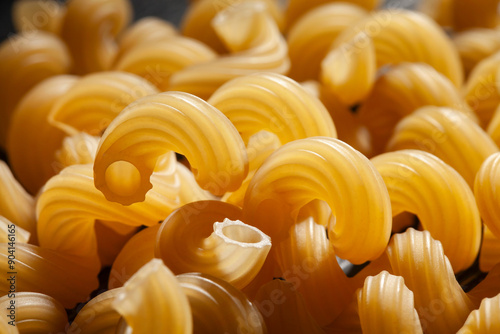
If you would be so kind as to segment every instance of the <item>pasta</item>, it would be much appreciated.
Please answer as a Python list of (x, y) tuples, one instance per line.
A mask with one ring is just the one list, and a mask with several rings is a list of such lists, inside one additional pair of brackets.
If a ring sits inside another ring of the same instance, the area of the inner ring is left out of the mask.
[(57, 165), (61, 170), (66, 167), (77, 164), (89, 164), (93, 163), (99, 142), (99, 137), (91, 136), (84, 132), (80, 132), (72, 136), (65, 137), (63, 141), (60, 149), (55, 152), (55, 156)]
[[(336, 218), (335, 224), (328, 227), (329, 238), (338, 256), (358, 264), (375, 259), (383, 253), (389, 238), (391, 226), (390, 200), (386, 188), (380, 175), (366, 158), (346, 144), (336, 139), (324, 137), (312, 137), (291, 142), (283, 146), (272, 154), (259, 169), (251, 181), (246, 194), (244, 204), (244, 221), (257, 227), (276, 241), (281, 241), (287, 236), (289, 228), (295, 221), (300, 209), (311, 201), (317, 199), (327, 202)], [(367, 195), (374, 192), (380, 195), (375, 197)]]
[(488, 272), (498, 263), (500, 263), (500, 239), (498, 238), (485, 226), (483, 229), (483, 237), (481, 246), (481, 250), (479, 260), (479, 266), (480, 270), (484, 272)]
[(13, 3), (12, 12), (12, 20), (15, 27), (18, 32), (32, 32), (35, 30), (41, 30), (58, 35), (60, 32), (65, 13), (65, 6), (54, 0), (21, 0)]
[(15, 240), (22, 243), (28, 243), (30, 237), (30, 233), (26, 230), (14, 224), (9, 220), (3, 216), (0, 215), (0, 243), (5, 243), (5, 244), (9, 242), (9, 229), (10, 231), (14, 230)]
[(500, 320), (496, 317), (491, 315), (499, 314), (500, 310), (500, 294), (493, 298), (487, 298), (482, 301), (479, 309), (471, 312), (464, 325), (456, 334), (478, 333), (482, 333), (486, 334), (493, 333), (497, 333), (500, 329)]
[(467, 30), (456, 35), (453, 39), (453, 41), (459, 53), (461, 58), (466, 78), (479, 62), (500, 50), (500, 32), (494, 29), (477, 29), (473, 29)]
[(474, 184), (474, 192), (479, 210), (485, 224), (492, 233), (498, 238), (500, 238), (500, 227), (499, 220), (500, 210), (497, 208), (499, 199), (497, 198), (498, 186), (498, 173), (500, 172), (499, 163), (500, 153), (495, 153), (488, 157), (481, 166), (477, 173)]
[(130, 238), (132, 238), (139, 228), (136, 227), (118, 223), (113, 221), (105, 221), (97, 220), (95, 226), (95, 230), (99, 260), (103, 267), (107, 267), (112, 265), (117, 256), (120, 251)]

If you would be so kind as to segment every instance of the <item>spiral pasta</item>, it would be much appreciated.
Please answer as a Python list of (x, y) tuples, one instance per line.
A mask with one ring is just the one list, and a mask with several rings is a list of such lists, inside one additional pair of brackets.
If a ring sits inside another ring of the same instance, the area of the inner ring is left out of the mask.
[(60, 32), (63, 19), (66, 11), (65, 6), (54, 0), (21, 0), (13, 3), (12, 12), (12, 20), (17, 32), (32, 32), (35, 30), (41, 30), (58, 35)]
[[(384, 251), (389, 238), (391, 226), (390, 199), (386, 188), (380, 175), (366, 157), (339, 140), (325, 137), (312, 137), (291, 142), (283, 146), (272, 154), (258, 170), (249, 185), (244, 202), (244, 221), (257, 227), (276, 241), (282, 240), (287, 236), (289, 227), (293, 224), (301, 208), (313, 200), (318, 199), (328, 203), (336, 220), (335, 224), (330, 224), (328, 228), (329, 238), (338, 256), (358, 264), (377, 258)], [(379, 193), (375, 198), (368, 194)]]
[(393, 217), (404, 211), (413, 213), (417, 215), (423, 228), (429, 231), (434, 239), (439, 240), (455, 272), (459, 272), (471, 266), (478, 255), (481, 242), (481, 221), (474, 196), (470, 188), (463, 178), (455, 170), (438, 158), (426, 152), (415, 150), (403, 150), (379, 155), (371, 159), (375, 167), (381, 174), (388, 189), (392, 207)]
[[(110, 125), (102, 137), (94, 164), (95, 184), (108, 200), (117, 201), (125, 205), (143, 200), (146, 192), (151, 188), (150, 178), (158, 158), (172, 149), (186, 156), (195, 170), (196, 178), (199, 184), (216, 195), (237, 189), (247, 174), (248, 162), (243, 142), (237, 131), (228, 119), (219, 111), (202, 100), (186, 93), (176, 92), (167, 92), (143, 98), (128, 106)], [(116, 185), (109, 177), (117, 161), (126, 166), (134, 177), (129, 186)]]
[(126, 0), (94, 0), (90, 1), (84, 0), (70, 0), (67, 5), (67, 11), (63, 23), (61, 36), (67, 45), (74, 61), (74, 72), (78, 74), (86, 74), (92, 72), (109, 70), (118, 51), (118, 47), (115, 38), (129, 23), (131, 16), (131, 4)]
[[(257, 229), (241, 222), (241, 209), (230, 204), (217, 201), (203, 201), (186, 204), (172, 213), (163, 223), (158, 233), (155, 253), (174, 273), (179, 274), (190, 272), (202, 272), (226, 280), (238, 288), (243, 288), (255, 277), (262, 266), (271, 247), (271, 242), (269, 238)], [(196, 233), (192, 233), (193, 229)]]
[(458, 171), (467, 182), (472, 189), (476, 174), (484, 160), (492, 154), (498, 152), (498, 148), (489, 136), (476, 124), (465, 115), (452, 109), (437, 107), (423, 107), (400, 121), (396, 127), (387, 147), (390, 152), (403, 149), (419, 149), (433, 154)]
[(459, 53), (464, 70), (466, 78), (480, 61), (490, 56), (500, 50), (500, 32), (493, 29), (471, 29), (460, 33), (454, 36), (453, 41)]
[(478, 333), (491, 334), (496, 333), (500, 331), (500, 319), (496, 316), (492, 316), (500, 314), (500, 293), (498, 295), (492, 298), (487, 298), (482, 301), (479, 309), (471, 312), (462, 328), (456, 333), (459, 334)]
[[(320, 66), (321, 62), (326, 55), (336, 37), (345, 29), (359, 20), (365, 17), (367, 13), (364, 9), (356, 5), (347, 3), (337, 3), (326, 3), (305, 13), (290, 29), (287, 35), (288, 51), (291, 63), (289, 76), (297, 81), (301, 81), (309, 79), (318, 79), (320, 72)], [(308, 67), (303, 65), (308, 63)]]
[(72, 136), (65, 137), (63, 141), (60, 149), (55, 152), (55, 156), (57, 165), (61, 170), (66, 167), (77, 164), (88, 164), (93, 163), (98, 146), (99, 140), (100, 138), (96, 136), (90, 136), (83, 131)]
[[(174, 74), (171, 78), (170, 90), (179, 90), (193, 94), (207, 100), (213, 92), (224, 83), (234, 78), (258, 72), (272, 72), (284, 74), (289, 70), (290, 64), (287, 52), (287, 46), (276, 25), (267, 12), (263, 3), (259, 2), (242, 2), (228, 8), (218, 14), (214, 19), (213, 24), (219, 36), (226, 44), (232, 53), (226, 56), (222, 56), (210, 62), (191, 66)], [(241, 30), (237, 35), (234, 30)]]

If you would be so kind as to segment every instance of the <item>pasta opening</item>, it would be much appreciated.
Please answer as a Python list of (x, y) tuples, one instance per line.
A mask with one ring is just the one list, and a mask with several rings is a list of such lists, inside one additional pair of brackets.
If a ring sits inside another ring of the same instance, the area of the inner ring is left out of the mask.
[(126, 161), (116, 161), (109, 165), (105, 173), (105, 181), (109, 190), (113, 192), (114, 194), (122, 196), (130, 196), (134, 194), (140, 187), (141, 182), (141, 178), (139, 170), (132, 164)]
[(222, 223), (218, 222), (214, 224), (214, 233), (226, 241), (225, 242), (231, 243), (235, 243), (241, 246), (246, 247), (263, 247), (271, 244), (270, 239), (268, 236), (256, 228), (252, 226), (245, 224), (238, 220), (234, 221), (226, 218)]

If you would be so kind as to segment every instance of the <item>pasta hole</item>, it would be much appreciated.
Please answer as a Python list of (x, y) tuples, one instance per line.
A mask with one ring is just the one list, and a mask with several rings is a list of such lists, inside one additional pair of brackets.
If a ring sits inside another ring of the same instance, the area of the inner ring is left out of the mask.
[(262, 236), (258, 232), (241, 225), (231, 225), (223, 227), (222, 232), (226, 237), (232, 240), (243, 243), (258, 243), (262, 240)]
[(140, 186), (141, 178), (139, 170), (132, 164), (126, 161), (117, 161), (108, 166), (105, 173), (105, 179), (107, 186), (109, 190), (118, 195), (123, 196), (130, 196), (137, 192)]

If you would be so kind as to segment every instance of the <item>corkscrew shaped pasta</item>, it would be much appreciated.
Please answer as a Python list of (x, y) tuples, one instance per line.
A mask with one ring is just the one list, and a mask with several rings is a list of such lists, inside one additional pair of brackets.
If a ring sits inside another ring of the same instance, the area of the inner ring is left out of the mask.
[(6, 162), (0, 161), (0, 216), (2, 216), (24, 229), (30, 233), (36, 235), (35, 202), (34, 198), (26, 192), (22, 186), (17, 181), (10, 170)]
[[(50, 296), (54, 298), (66, 308), (70, 309), (74, 307), (77, 303), (86, 301), (90, 293), (98, 287), (97, 275), (101, 267), (85, 263), (85, 259), (77, 256), (68, 255), (57, 251), (23, 243), (16, 243), (15, 248), (15, 269), (17, 273), (15, 281), (15, 288), (17, 292), (39, 292)], [(11, 271), (8, 265), (8, 256), (12, 253), (8, 253), (8, 244), (2, 244), (0, 247), (0, 269), (6, 273)], [(10, 292), (10, 282), (6, 280), (0, 280), (0, 294), (4, 295)]]
[(135, 333), (139, 334), (160, 333), (192, 333), (193, 328), (192, 319), (192, 315), (187, 296), (183, 291), (178, 281), (171, 271), (166, 267), (160, 259), (153, 259), (145, 265), (135, 274), (129, 279), (113, 302), (113, 306), (125, 320), (128, 327), (126, 331), (120, 333)]
[[(7, 135), (7, 151), (10, 165), (18, 180), (29, 193), (36, 194), (43, 184), (59, 170), (55, 157), (55, 153), (61, 146), (65, 133), (51, 125), (48, 121), (48, 114), (57, 100), (67, 92), (76, 83), (78, 79), (72, 76), (55, 76), (44, 81), (35, 86), (20, 102), (13, 113)], [(26, 154), (29, 150), (30, 154)]]
[(468, 115), (475, 120), (475, 116), (451, 82), (444, 76), (428, 65), (424, 64), (403, 63), (390, 68), (378, 77), (369, 96), (359, 109), (359, 121), (367, 127), (370, 132), (375, 153), (383, 152), (397, 122), (402, 118), (412, 113), (420, 107), (430, 105), (451, 107)]
[(495, 236), (486, 226), (484, 226), (483, 233), (483, 237), (481, 246), (481, 250), (479, 260), (479, 266), (480, 270), (484, 272), (488, 272), (498, 263), (500, 263), (500, 239)]
[[(190, 94), (179, 92), (167, 92), (143, 98), (128, 106), (109, 126), (102, 137), (94, 164), (95, 184), (108, 200), (127, 205), (144, 200), (145, 193), (152, 187), (149, 179), (160, 156), (172, 149), (186, 156), (195, 172), (196, 179), (202, 188), (209, 190), (216, 195), (221, 195), (227, 191), (237, 190), (247, 173), (248, 163), (244, 144), (236, 129), (222, 113), (202, 100)], [(108, 178), (117, 164), (127, 167), (134, 178), (126, 188)]]
[(89, 164), (93, 163), (98, 146), (100, 137), (92, 136), (84, 132), (81, 132), (64, 138), (61, 148), (55, 152), (55, 156), (59, 169), (61, 170), (69, 166), (77, 164)]
[(30, 233), (26, 230), (16, 225), (6, 218), (0, 215), (0, 243), (8, 243), (9, 241), (13, 241), (13, 237), (9, 235), (9, 230), (14, 232), (15, 237), (15, 242), (27, 243), (30, 237)]
[(228, 203), (216, 201), (201, 201), (187, 204), (176, 210), (163, 222), (162, 226), (158, 232), (155, 250), (155, 256), (162, 259), (167, 266), (176, 274), (191, 272), (202, 272), (223, 279), (240, 289), (246, 286), (257, 274), (261, 268), (271, 247), (270, 238), (254, 227), (241, 222), (241, 209)]
[(315, 223), (311, 217), (291, 227), (289, 238), (277, 245), (276, 256), (282, 272), (281, 276), (287, 281), (293, 284), (294, 288), (302, 295), (309, 312), (319, 325), (324, 326), (334, 321), (351, 300), (354, 291), (348, 287), (348, 279), (338, 264), (334, 251), (326, 235), (324, 226)]
[(468, 317), (464, 325), (456, 334), (480, 333), (485, 334), (489, 334), (498, 333), (500, 330), (500, 320), (497, 315), (500, 314), (500, 294), (499, 294), (493, 298), (487, 298), (482, 301), (479, 309), (472, 311)]
[(158, 93), (158, 90), (148, 81), (134, 74), (112, 71), (114, 72), (104, 72), (91, 74), (84, 77), (80, 80), (62, 97), (55, 103), (49, 115), (49, 120), (52, 124), (70, 135), (74, 135), (80, 132), (86, 132), (94, 136), (99, 136), (101, 133), (109, 124), (127, 105), (140, 98)]
[(0, 110), (0, 147), (5, 147), (6, 136), (12, 114), (17, 104), (28, 91), (37, 84), (50, 77), (69, 72), (71, 65), (71, 58), (65, 45), (58, 37), (51, 34), (40, 31), (23, 33), (9, 39), (0, 44), (0, 73), (2, 73), (2, 80), (0, 83), (0, 99), (2, 103)]
[(481, 241), (481, 220), (472, 191), (464, 179), (454, 169), (432, 154), (418, 150), (403, 150), (384, 154), (374, 157), (371, 161), (382, 176), (388, 189), (391, 202), (393, 217), (405, 211), (413, 213), (417, 215), (423, 228), (429, 231), (434, 239), (439, 240), (442, 244), (445, 254), (449, 259), (455, 273), (465, 270), (473, 264), (479, 252)]
[(267, 332), (265, 323), (257, 307), (239, 290), (232, 285), (225, 281), (205, 274), (195, 273), (188, 273), (186, 274), (178, 275), (177, 279), (189, 301), (193, 317), (193, 329), (194, 333), (248, 333), (263, 334)]
[(474, 192), (478, 208), (484, 223), (493, 234), (498, 238), (500, 238), (500, 209), (498, 208), (500, 199), (498, 196), (498, 192), (500, 187), (500, 153), (494, 153), (487, 158), (483, 163), (477, 173), (474, 184)]
[(462, 325), (473, 308), (473, 304), (457, 282), (450, 264), (444, 253), (440, 242), (433, 239), (428, 231), (420, 232), (410, 228), (404, 234), (396, 234), (392, 239), (387, 249), (388, 256), (395, 275), (404, 277), (406, 286), (414, 292), (415, 308), (419, 313), (422, 330), (427, 333), (455, 333)]
[(326, 201), (335, 217), (335, 223), (328, 226), (328, 235), (337, 255), (357, 265), (376, 258), (382, 254), (388, 242), (391, 228), (391, 211), (389, 195), (380, 175), (368, 159), (348, 145), (336, 139), (324, 137), (313, 137), (297, 140), (286, 144), (272, 154), (258, 170), (249, 185), (244, 202), (244, 221), (255, 226), (278, 242), (285, 238), (291, 225), (294, 224), (301, 208), (315, 199)]
[(500, 31), (493, 29), (471, 29), (457, 34), (454, 36), (453, 41), (459, 53), (465, 73), (466, 78), (479, 62), (500, 50)]
[[(68, 319), (65, 309), (58, 301), (51, 297), (43, 294), (32, 292), (17, 292), (10, 295), (6, 295), (0, 298), (0, 307), (4, 310), (2, 316), (3, 316), (2, 323), (7, 317), (7, 321), (12, 321), (15, 325), (20, 333), (60, 333), (64, 332), (68, 323)], [(14, 306), (13, 318), (8, 316), (11, 314), (9, 307)], [(16, 304), (11, 304), (13, 300)]]
[(246, 144), (251, 136), (262, 130), (268, 131), (276, 134), (280, 140), (282, 144), (298, 139), (316, 136), (336, 137), (336, 128), (327, 110), (318, 99), (310, 94), (298, 83), (282, 75), (274, 73), (259, 73), (233, 79), (222, 86), (207, 101), (227, 116), (239, 132)]
[[(181, 28), (183, 35), (199, 40), (212, 48), (219, 53), (224, 53), (228, 51), (227, 45), (220, 38), (219, 34), (212, 24), (214, 18), (222, 11), (233, 6), (237, 6), (241, 3), (254, 1), (250, 0), (199, 0), (187, 9), (182, 21)], [(260, 0), (265, 4), (266, 10), (281, 30), (284, 25), (284, 18), (281, 10), (275, 0)]]
[(362, 330), (366, 333), (423, 333), (417, 312), (414, 306), (414, 297), (413, 292), (408, 289), (404, 283), (404, 277), (391, 275), (386, 271), (384, 271), (375, 276), (371, 276), (366, 279), (362, 290), (358, 290), (357, 294), (359, 314)]
[[(37, 227), (40, 246), (61, 252), (85, 258), (91, 263), (98, 263), (96, 238), (94, 228), (95, 219), (113, 221), (132, 226), (153, 225), (165, 217), (180, 204), (177, 196), (178, 190), (176, 186), (165, 182), (160, 178), (153, 176), (152, 181), (154, 185), (153, 190), (146, 197), (144, 202), (125, 207), (117, 203), (109, 202), (103, 196), (94, 186), (94, 181), (92, 175), (92, 165), (75, 165), (67, 168), (47, 182), (37, 202), (37, 212), (38, 222)], [(116, 178), (122, 178), (119, 174)]]
[(484, 160), (492, 154), (498, 152), (498, 147), (484, 131), (467, 116), (453, 109), (429, 106), (421, 108), (400, 121), (396, 127), (387, 147), (390, 152), (405, 149), (419, 149), (433, 154), (458, 171), (472, 189), (476, 174)]
[(117, 288), (106, 291), (91, 299), (78, 313), (76, 317), (71, 324), (67, 332), (69, 334), (83, 334), (108, 333), (114, 333), (117, 327), (121, 317), (119, 313), (114, 309), (113, 304), (114, 300), (123, 292), (121, 288)]
[(165, 91), (169, 90), (171, 75), (190, 66), (211, 61), (213, 61), (218, 56), (212, 50), (200, 42), (194, 39), (178, 36), (147, 43), (141, 43), (125, 53), (121, 57), (117, 59), (113, 69), (133, 73), (142, 77), (148, 80), (152, 83), (161, 91)]
[(41, 30), (58, 35), (60, 32), (66, 9), (65, 6), (54, 0), (22, 0), (13, 3), (12, 12), (12, 21), (17, 32), (32, 32), (36, 30)]
[(495, 111), (500, 102), (500, 94), (497, 88), (497, 83), (499, 79), (497, 68), (500, 66), (500, 52), (497, 52), (479, 62), (470, 74), (466, 83), (463, 89), (463, 94), (466, 101), (475, 112), (480, 120), (482, 127), (486, 127), (492, 118)]
[(302, 333), (321, 334), (325, 333), (310, 314), (306, 306), (301, 294), (296, 291), (293, 284), (279, 279), (275, 279), (262, 286), (258, 293), (254, 302), (258, 307), (266, 323), (267, 329), (269, 333), (285, 333), (298, 334)]
[(218, 14), (214, 19), (212, 24), (217, 33), (227, 46), (231, 54), (220, 57), (210, 62), (191, 66), (174, 74), (171, 78), (171, 90), (179, 90), (194, 94), (204, 99), (208, 99), (212, 93), (224, 83), (234, 78), (258, 72), (270, 72), (285, 74), (289, 71), (290, 64), (287, 52), (287, 45), (276, 24), (266, 10), (264, 3), (260, 2), (242, 2), (228, 8)]
[(128, 0), (93, 0), (89, 1), (85, 0), (70, 0), (67, 5), (67, 11), (63, 23), (61, 36), (67, 44), (75, 63), (73, 71), (77, 74), (86, 74), (91, 72), (104, 71), (109, 70), (118, 51), (118, 47), (115, 38), (128, 24), (131, 18), (131, 6)]
[(288, 51), (291, 63), (289, 76), (298, 81), (302, 81), (310, 79), (318, 79), (320, 72), (320, 64), (327, 54), (333, 41), (344, 30), (367, 15), (367, 11), (357, 5), (346, 3), (334, 3), (336, 2), (322, 5), (305, 13), (290, 29), (287, 35)]
[[(396, 9), (388, 9), (379, 11), (358, 22), (346, 30), (335, 40), (334, 47), (342, 47), (342, 44), (353, 40), (361, 31), (372, 39), (375, 48), (376, 58), (378, 68), (388, 64), (397, 64), (403, 62), (419, 62), (426, 63), (450, 79), (456, 87), (460, 87), (463, 80), (463, 74), (459, 56), (451, 41), (438, 25), (428, 17), (420, 13)], [(361, 43), (354, 41), (354, 45), (359, 47)]]

